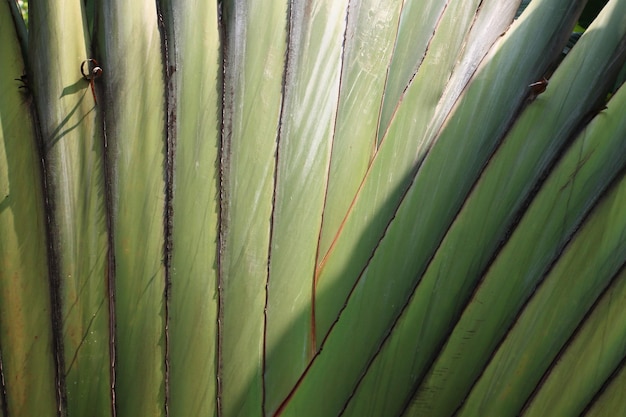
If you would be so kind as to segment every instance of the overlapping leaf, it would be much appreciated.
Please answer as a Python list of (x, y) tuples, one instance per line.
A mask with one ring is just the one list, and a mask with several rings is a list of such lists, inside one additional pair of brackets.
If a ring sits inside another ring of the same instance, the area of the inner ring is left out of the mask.
[[(339, 416), (413, 415), (417, 416), (550, 414), (620, 415), (625, 352), (619, 298), (623, 296), (624, 244), (624, 89), (610, 91), (625, 59), (626, 0), (612, 0), (559, 66), (561, 53), (585, 1), (535, 0), (515, 19), (518, 1), (227, 1), (216, 4), (191, 0), (114, 2), (64, 0), (56, 3), (32, 2), (26, 60), (20, 53), (8, 6), (0, 7), (3, 56), (15, 56), (0, 67), (1, 98), (0, 239), (0, 415), (98, 415)], [(82, 61), (97, 58), (105, 73), (90, 85), (80, 72)], [(31, 78), (30, 94), (18, 89), (22, 60)], [(531, 91), (528, 85), (549, 76), (546, 92)], [(553, 400), (567, 380), (571, 394)]]

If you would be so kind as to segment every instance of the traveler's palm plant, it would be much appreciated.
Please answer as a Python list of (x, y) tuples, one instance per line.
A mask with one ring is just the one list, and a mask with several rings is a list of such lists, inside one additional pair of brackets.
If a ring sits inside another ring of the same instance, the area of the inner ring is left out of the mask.
[(626, 119), (626, 92), (618, 80), (626, 58), (626, 0), (611, 0), (570, 51), (565, 46), (586, 2), (578, 0), (535, 0), (517, 17), (519, 2), (496, 0), (230, 0), (216, 3), (198, 0), (31, 0), (27, 30), (14, 0), (0, 1), (0, 416), (517, 416), (617, 416), (626, 414)]

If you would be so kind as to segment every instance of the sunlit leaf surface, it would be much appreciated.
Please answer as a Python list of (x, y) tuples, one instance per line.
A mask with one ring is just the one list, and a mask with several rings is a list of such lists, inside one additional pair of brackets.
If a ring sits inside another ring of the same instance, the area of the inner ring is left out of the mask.
[[(626, 58), (626, 0), (595, 2), (552, 0), (516, 1), (353, 0), (103, 1), (63, 0), (28, 4), (28, 32), (16, 2), (0, 4), (0, 322), (0, 416), (217, 416), (221, 417), (448, 416), (617, 416), (626, 413), (624, 319), (626, 247), (626, 90), (620, 86)], [(567, 42), (582, 13), (585, 31), (575, 42)]]

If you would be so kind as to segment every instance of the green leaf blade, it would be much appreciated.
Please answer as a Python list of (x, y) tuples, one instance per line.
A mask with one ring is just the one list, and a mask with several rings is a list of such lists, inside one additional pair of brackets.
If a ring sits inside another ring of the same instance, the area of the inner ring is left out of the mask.
[(175, 146), (172, 233), (171, 286), (168, 309), (169, 415), (206, 416), (217, 415), (217, 356), (218, 312), (217, 275), (219, 192), (219, 143), (221, 120), (222, 57), (220, 51), (221, 41), (218, 31), (217, 9), (214, 4), (198, 1), (186, 2), (175, 2), (168, 18), (172, 29), (168, 34), (168, 46), (178, 52), (173, 55), (175, 72), (171, 81), (176, 93), (170, 106), (176, 106)]
[(0, 416), (56, 416), (57, 402), (55, 380), (56, 366), (54, 361), (52, 328), (49, 314), (51, 310), (44, 195), (39, 151), (29, 106), (32, 99), (29, 93), (21, 92), (19, 78), (25, 68), (10, 13), (8, 2), (0, 4), (0, 74), (0, 300), (0, 359), (2, 363), (2, 389), (6, 390), (0, 397)]
[(315, 350), (315, 333), (312, 315), (317, 254), (338, 99), (348, 1), (319, 0), (311, 3), (300, 2), (291, 6), (288, 54), (286, 63), (285, 92), (279, 132), (269, 264), (265, 347), (267, 354), (265, 368), (266, 398), (266, 412), (273, 413), (288, 394), (308, 364)]
[[(562, 165), (537, 197), (537, 207), (532, 209), (520, 226), (520, 236), (513, 235), (510, 248), (503, 251), (483, 282), (484, 292), (480, 290), (474, 298), (482, 301), (470, 305), (461, 320), (423, 386), (414, 403), (415, 413), (421, 406), (430, 408), (431, 403), (439, 404), (442, 409), (447, 409), (460, 402), (472, 376), (480, 373), (481, 365), (457, 367), (467, 356), (458, 352), (471, 352), (475, 360), (486, 346), (498, 340), (497, 334), (507, 328), (509, 314), (514, 315), (519, 302), (533, 287), (533, 283), (541, 277), (541, 273), (558, 253), (576, 224), (623, 165), (623, 145), (616, 141), (624, 127), (608, 114), (599, 116), (595, 127), (591, 130), (592, 140), (583, 135), (569, 152)], [(464, 210), (457, 218), (458, 227), (452, 228), (422, 282), (430, 288), (440, 287), (441, 294), (452, 294), (449, 313), (443, 314), (437, 307), (432, 316), (442, 318), (441, 328), (445, 329), (452, 325), (454, 317), (459, 313), (452, 301), (469, 297), (482, 269), (499, 243), (506, 235), (506, 218), (517, 210), (524, 194), (519, 187), (531, 190), (533, 182), (528, 179), (545, 169), (534, 166), (543, 159), (548, 164), (550, 152), (556, 152), (555, 142), (564, 141), (568, 136), (559, 136), (567, 122), (557, 123), (559, 131), (550, 133), (542, 139), (538, 130), (524, 130), (523, 116), (483, 174), (483, 181), (477, 185)], [(550, 94), (536, 99), (545, 100), (546, 106), (538, 106), (537, 120), (562, 116), (566, 118), (584, 115), (589, 109), (562, 109), (562, 98)], [(610, 62), (610, 54), (590, 60), (587, 52), (581, 48), (578, 58), (588, 65), (571, 60), (572, 68), (578, 68), (582, 71), (603, 72), (588, 63)], [(562, 78), (566, 85), (574, 89), (583, 86), (588, 93), (579, 92), (575, 97), (583, 97), (587, 94), (595, 94), (595, 87), (589, 88), (586, 77), (581, 77), (575, 82)], [(438, 276), (453, 276), (464, 277), (458, 283), (436, 284)], [(523, 167), (519, 158), (528, 155), (538, 145), (545, 148), (527, 159), (530, 166)], [(480, 257), (472, 256), (462, 248), (469, 244), (480, 249)], [(553, 84), (565, 97), (571, 89), (558, 88), (559, 75), (555, 74)], [(432, 298), (426, 288), (419, 298), (423, 303)], [(467, 315), (470, 310), (485, 310), (481, 315)], [(616, 100), (614, 110), (619, 113), (622, 103)], [(581, 100), (570, 100), (568, 105), (576, 107)], [(596, 39), (597, 44), (611, 44), (608, 40)], [(582, 101), (590, 105), (594, 100), (588, 98)], [(524, 132), (518, 139), (514, 139), (516, 132)], [(503, 312), (496, 316), (489, 312), (494, 310)], [(547, 116), (551, 110), (556, 108), (554, 116)], [(500, 195), (496, 201), (487, 195)], [(492, 283), (500, 283), (498, 288), (490, 287)], [(443, 299), (432, 304), (442, 306)], [(482, 347), (478, 346), (479, 340), (487, 344)], [(527, 126), (538, 126), (537, 122), (531, 122)], [(482, 357), (486, 360), (489, 356), (488, 350)], [(533, 115), (530, 107), (527, 116)]]
[[(558, 415), (580, 415), (596, 393), (600, 391), (613, 372), (626, 357), (626, 310), (626, 268), (614, 278), (611, 285), (579, 329), (573, 334), (569, 345), (546, 375), (546, 380), (538, 387), (538, 391), (530, 403), (525, 407), (524, 416)], [(566, 392), (563, 392), (563, 387), (567, 387)]]
[(220, 273), (220, 297), (222, 326), (220, 330), (221, 406), (225, 416), (259, 416), (263, 414), (264, 357), (266, 292), (273, 203), (277, 139), (283, 95), (285, 64), (284, 60), (287, 47), (288, 5), (286, 1), (272, 2), (271, 6), (249, 1), (225, 5), (224, 15), (225, 29), (224, 131), (222, 137), (222, 195)]
[(140, 1), (131, 3), (122, 1), (102, 4), (100, 11), (103, 20), (102, 33), (107, 34), (102, 65), (106, 75), (103, 80), (105, 94), (101, 103), (106, 115), (107, 156), (112, 177), (112, 221), (115, 257), (115, 372), (116, 410), (119, 417), (143, 415), (158, 416), (165, 414), (165, 271), (164, 263), (165, 175), (165, 99), (164, 74), (157, 14), (154, 2)]
[(616, 370), (616, 375), (609, 381), (590, 407), (586, 415), (590, 417), (598, 417), (614, 415), (623, 415), (626, 411), (626, 402), (623, 395), (623, 388), (626, 383), (626, 373), (623, 361), (619, 369)]
[[(442, 17), (420, 69), (406, 90), (384, 139), (345, 218), (332, 247), (320, 266), (318, 290), (329, 297), (316, 312), (318, 339), (323, 338), (334, 321), (351, 289), (371, 257), (422, 163), (439, 136), (441, 127), (468, 80), (464, 75), (472, 73), (483, 58), (486, 49), (465, 50), (463, 46), (468, 37), (475, 36), (474, 32), (489, 32), (485, 38), (495, 40), (510, 20), (506, 13), (500, 13), (497, 20), (478, 19), (482, 26), (471, 26), (474, 21), (465, 8), (470, 6), (466, 3), (456, 8), (451, 7)], [(501, 10), (495, 2), (479, 12), (489, 16)], [(503, 112), (514, 112), (514, 107), (509, 103), (494, 111)], [(448, 88), (452, 92), (444, 96)], [(487, 41), (484, 48), (492, 45)], [(481, 146), (481, 151), (486, 151), (485, 146)]]
[[(435, 413), (448, 412), (462, 401), (464, 394), (481, 370), (481, 360), (488, 360), (490, 343), (497, 343), (498, 335), (506, 330), (519, 305), (561, 250), (583, 218), (625, 163), (623, 141), (619, 140), (626, 126), (616, 115), (621, 111), (621, 100), (613, 103), (612, 111), (599, 115), (592, 125), (575, 142), (544, 184), (509, 240), (483, 278), (481, 286), (432, 366), (411, 405), (411, 415), (418, 415), (426, 410)], [(445, 313), (435, 306), (447, 304), (442, 294), (453, 294), (452, 300), (464, 299), (470, 295), (472, 280), (464, 277), (480, 277), (477, 260), (457, 255), (455, 260), (444, 254), (463, 254), (463, 245), (477, 245), (492, 250), (495, 246), (482, 243), (480, 237), (485, 222), (469, 219), (461, 212), (457, 221), (459, 226), (453, 227), (428, 270), (409, 310), (409, 316), (420, 310), (419, 305), (429, 305), (428, 299), (432, 300), (431, 319), (415, 315), (404, 324), (426, 322), (429, 328), (439, 326), (444, 330), (451, 326), (458, 308), (451, 300)], [(465, 278), (457, 282), (437, 283), (436, 276), (459, 276)], [(442, 343), (444, 339), (439, 336), (429, 343)], [(430, 293), (436, 286), (439, 297)], [(502, 311), (499, 315), (492, 315), (493, 310)], [(467, 366), (458, 367), (462, 360)], [(466, 355), (471, 352), (471, 362)]]
[[(59, 392), (63, 402), (61, 409), (71, 415), (91, 414), (107, 416), (112, 412), (110, 362), (110, 323), (108, 296), (108, 236), (104, 195), (104, 162), (102, 137), (94, 97), (90, 86), (81, 73), (81, 64), (91, 56), (83, 27), (82, 5), (80, 1), (66, 0), (53, 4), (35, 4), (29, 9), (31, 28), (29, 43), (30, 62), (33, 79), (33, 90), (37, 106), (46, 174), (46, 188), (52, 252), (51, 267), (53, 330), (58, 333), (55, 349), (64, 353), (60, 360)], [(97, 382), (93, 384), (86, 383), (93, 378)], [(53, 61), (56, 68), (49, 68)]]
[[(525, 83), (518, 81), (532, 79), (548, 63), (548, 57), (538, 51), (558, 41), (553, 34), (568, 31), (581, 5), (563, 2), (530, 24), (525, 24), (509, 38), (505, 36), (500, 43), (495, 45), (492, 55), (458, 103), (459, 110), (448, 120), (417, 174), (414, 183), (408, 191), (371, 260), (354, 288), (346, 305), (324, 343), (322, 352), (316, 357), (299, 385), (288, 400), (281, 415), (295, 415), (296, 410), (309, 410), (312, 415), (333, 414), (340, 411), (350, 397), (362, 374), (377, 351), (388, 330), (401, 311), (427, 262), (477, 176), (499, 137), (507, 127), (507, 122), (516, 112), (527, 91)], [(325, 402), (314, 401), (306, 393), (330, 383), (331, 376), (336, 389), (331, 393), (325, 393)], [(339, 277), (352, 276), (352, 268), (357, 271), (358, 260), (347, 266), (338, 261), (332, 275)], [(538, 39), (526, 36), (547, 21), (558, 22)], [(369, 240), (376, 233), (366, 229), (362, 235), (351, 230), (347, 234), (348, 223), (343, 233)], [(335, 297), (335, 286), (330, 286), (316, 298), (323, 304), (326, 297)], [(496, 97), (493, 83), (499, 86), (512, 84), (516, 87), (499, 89)], [(474, 123), (475, 118), (492, 120), (492, 123)], [(372, 216), (360, 216), (371, 221)], [(473, 138), (471, 142), (459, 138)], [(363, 255), (356, 252), (352, 258)], [(537, 41), (543, 46), (537, 49)]]
[(319, 246), (317, 264), (323, 263), (323, 257), (327, 254), (356, 195), (377, 148), (376, 134), (382, 97), (384, 92), (392, 51), (391, 44), (396, 34), (401, 8), (401, 2), (381, 2), (373, 1), (352, 2), (348, 10), (347, 27), (340, 92), (335, 125), (327, 188)]
[(505, 416), (517, 415), (544, 372), (595, 300), (612, 278), (622, 267), (626, 258), (626, 224), (621, 208), (626, 200), (626, 181), (623, 177), (618, 185), (605, 197), (555, 265), (526, 307), (474, 387), (459, 414), (463, 416), (485, 413)]

